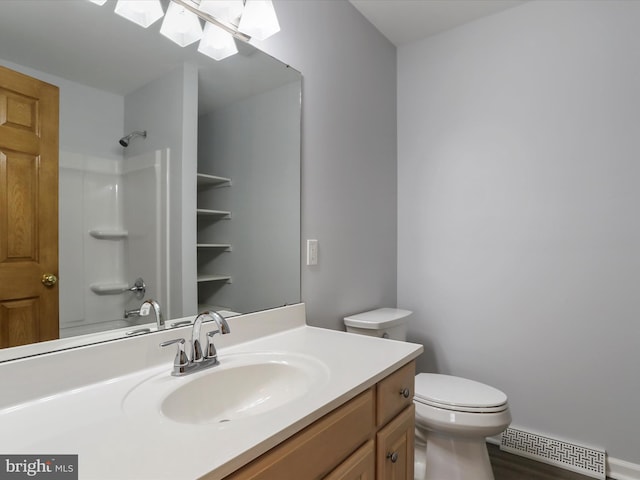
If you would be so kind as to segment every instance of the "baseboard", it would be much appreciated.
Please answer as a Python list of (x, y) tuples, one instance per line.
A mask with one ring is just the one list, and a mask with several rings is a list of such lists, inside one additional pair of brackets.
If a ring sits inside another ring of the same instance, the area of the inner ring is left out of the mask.
[(616, 458), (608, 457), (607, 460), (607, 476), (616, 480), (640, 480), (640, 465), (624, 461)]

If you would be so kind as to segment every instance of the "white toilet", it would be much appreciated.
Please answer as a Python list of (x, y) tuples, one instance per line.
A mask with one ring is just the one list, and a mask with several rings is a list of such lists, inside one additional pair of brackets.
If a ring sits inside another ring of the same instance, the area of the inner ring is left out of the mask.
[[(415, 451), (415, 480), (494, 480), (486, 446), (486, 437), (497, 435), (506, 429), (512, 420), (506, 396), (503, 392), (484, 384), (463, 378), (440, 374), (420, 373), (415, 376), (414, 404), (416, 408)], [(412, 311), (393, 308), (383, 308), (343, 318), (348, 332), (406, 341), (406, 323)]]

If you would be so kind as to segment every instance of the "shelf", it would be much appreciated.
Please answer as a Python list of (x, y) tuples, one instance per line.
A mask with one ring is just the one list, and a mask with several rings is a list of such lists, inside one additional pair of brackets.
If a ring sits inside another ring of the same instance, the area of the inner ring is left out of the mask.
[(231, 179), (229, 178), (222, 177), (201, 173), (197, 173), (197, 187), (222, 186), (231, 186)]
[[(203, 256), (208, 257), (213, 257), (218, 255), (222, 252), (230, 252), (232, 248), (231, 244), (225, 243), (214, 243), (211, 235), (207, 230), (207, 235), (199, 231), (198, 235), (202, 234), (205, 236), (196, 243), (199, 257)], [(201, 173), (197, 173), (197, 186), (199, 191), (207, 190), (207, 196), (212, 189), (222, 187), (227, 187), (231, 185), (231, 179), (223, 177)], [(211, 224), (222, 219), (231, 219), (231, 211), (218, 210), (206, 208), (197, 208), (198, 227)], [(199, 270), (197, 278), (198, 284), (207, 284), (211, 286), (204, 287), (206, 290), (217, 289), (226, 283), (232, 283), (232, 277), (229, 275), (223, 275), (205, 274)], [(205, 205), (218, 206), (222, 206), (212, 198), (208, 198)], [(228, 312), (233, 314), (236, 312)]]
[(93, 237), (97, 239), (112, 240), (117, 240), (124, 239), (128, 237), (128, 230), (108, 229), (95, 229), (88, 232)]
[(109, 295), (120, 294), (129, 290), (129, 285), (125, 283), (117, 284), (112, 283), (108, 284), (95, 283), (90, 285), (90, 289), (95, 293), (99, 295)]
[(231, 276), (223, 275), (200, 275), (196, 278), (199, 283), (204, 282), (223, 282), (231, 283)]
[(197, 215), (202, 216), (226, 217), (229, 218), (231, 217), (231, 212), (229, 211), (225, 211), (208, 209), (204, 209), (198, 208), (197, 211)]
[(229, 244), (206, 243), (198, 243), (196, 248), (209, 249), (223, 249), (227, 251), (231, 251), (233, 247)]

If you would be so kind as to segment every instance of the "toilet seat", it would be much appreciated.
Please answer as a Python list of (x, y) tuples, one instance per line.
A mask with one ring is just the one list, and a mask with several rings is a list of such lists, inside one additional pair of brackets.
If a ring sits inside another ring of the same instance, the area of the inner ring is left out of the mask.
[(415, 390), (414, 401), (419, 403), (437, 408), (459, 412), (480, 413), (495, 413), (504, 411), (508, 408), (506, 395), (499, 390), (487, 385), (460, 377), (439, 374), (421, 373), (415, 376)]

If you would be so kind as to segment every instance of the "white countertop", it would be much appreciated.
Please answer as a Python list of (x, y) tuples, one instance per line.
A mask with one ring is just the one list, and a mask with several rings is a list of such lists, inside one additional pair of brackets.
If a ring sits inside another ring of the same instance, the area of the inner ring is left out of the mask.
[[(423, 351), (420, 345), (356, 335), (301, 325), (259, 338), (219, 348), (219, 361), (224, 364), (226, 356), (256, 352), (284, 352), (316, 358), (326, 366), (327, 380), (311, 394), (266, 413), (231, 422), (202, 425), (180, 423), (155, 415), (134, 416), (123, 409), (124, 399), (133, 388), (151, 377), (165, 374), (173, 380), (181, 380), (170, 376), (171, 361), (132, 372), (12, 405), (0, 409), (0, 451), (4, 454), (79, 454), (79, 479), (139, 480), (148, 479), (195, 479), (214, 470), (216, 478), (222, 478), (263, 453), (418, 356)], [(153, 409), (157, 399), (149, 398), (149, 410)], [(12, 388), (5, 383), (2, 388)]]

